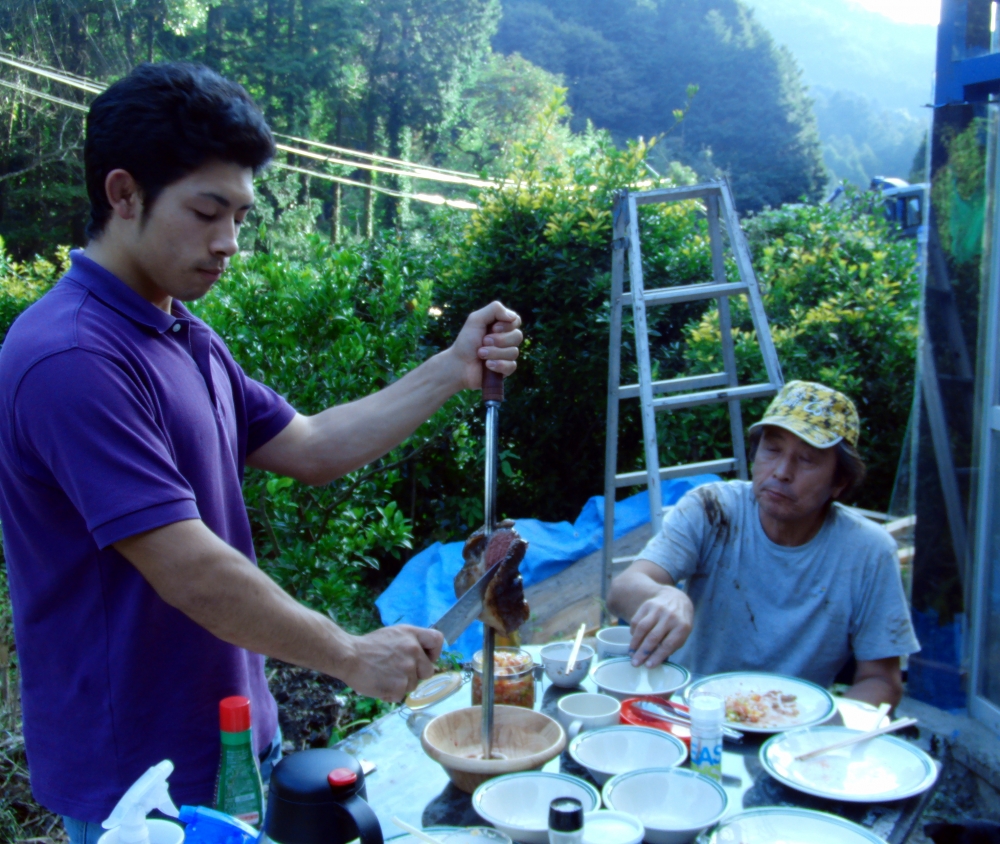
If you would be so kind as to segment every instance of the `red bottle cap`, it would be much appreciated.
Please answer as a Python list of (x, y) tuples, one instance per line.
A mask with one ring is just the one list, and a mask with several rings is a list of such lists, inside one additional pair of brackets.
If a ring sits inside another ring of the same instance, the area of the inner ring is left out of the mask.
[(231, 696), (221, 700), (219, 705), (220, 715), (220, 726), (222, 731), (234, 733), (249, 730), (251, 726), (250, 703), (246, 697), (240, 696)]
[(337, 768), (329, 772), (327, 778), (328, 782), (332, 788), (341, 788), (353, 785), (357, 780), (357, 774), (353, 771), (347, 768)]

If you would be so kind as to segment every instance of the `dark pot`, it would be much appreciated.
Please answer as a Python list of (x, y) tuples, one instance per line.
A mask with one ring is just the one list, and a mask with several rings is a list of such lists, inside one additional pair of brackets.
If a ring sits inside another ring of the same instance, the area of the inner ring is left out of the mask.
[(364, 774), (358, 761), (348, 754), (336, 749), (315, 749), (298, 752), (284, 758), (273, 768), (263, 830), (269, 840), (279, 844), (346, 844), (359, 836), (362, 844), (384, 844), (381, 828), (375, 814), (366, 801)]

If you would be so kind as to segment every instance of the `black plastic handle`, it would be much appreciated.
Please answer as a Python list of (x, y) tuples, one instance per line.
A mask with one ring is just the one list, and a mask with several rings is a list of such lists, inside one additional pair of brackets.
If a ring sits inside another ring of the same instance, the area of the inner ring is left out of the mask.
[(356, 825), (361, 844), (384, 844), (382, 829), (376, 815), (367, 802), (356, 794), (338, 804), (347, 813)]

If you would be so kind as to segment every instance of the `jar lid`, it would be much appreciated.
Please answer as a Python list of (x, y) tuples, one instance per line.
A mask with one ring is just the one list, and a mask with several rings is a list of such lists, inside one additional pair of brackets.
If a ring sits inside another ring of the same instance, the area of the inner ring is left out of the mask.
[(421, 682), (416, 689), (407, 696), (404, 702), (407, 707), (414, 711), (420, 711), (454, 694), (463, 685), (463, 675), (459, 672), (445, 672), (431, 677)]
[(570, 797), (560, 797), (552, 800), (549, 807), (548, 824), (550, 830), (558, 832), (577, 832), (583, 828), (584, 816), (582, 804), (580, 800)]

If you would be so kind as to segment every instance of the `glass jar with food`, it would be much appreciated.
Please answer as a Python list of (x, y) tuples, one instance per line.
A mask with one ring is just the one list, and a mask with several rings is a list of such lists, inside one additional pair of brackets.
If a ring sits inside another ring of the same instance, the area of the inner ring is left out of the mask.
[[(531, 655), (523, 649), (512, 647), (496, 647), (494, 654), (494, 704), (520, 706), (532, 709), (535, 702), (535, 683), (533, 673), (534, 662)], [(475, 652), (473, 659), (472, 696), (472, 705), (482, 705), (482, 650)]]

